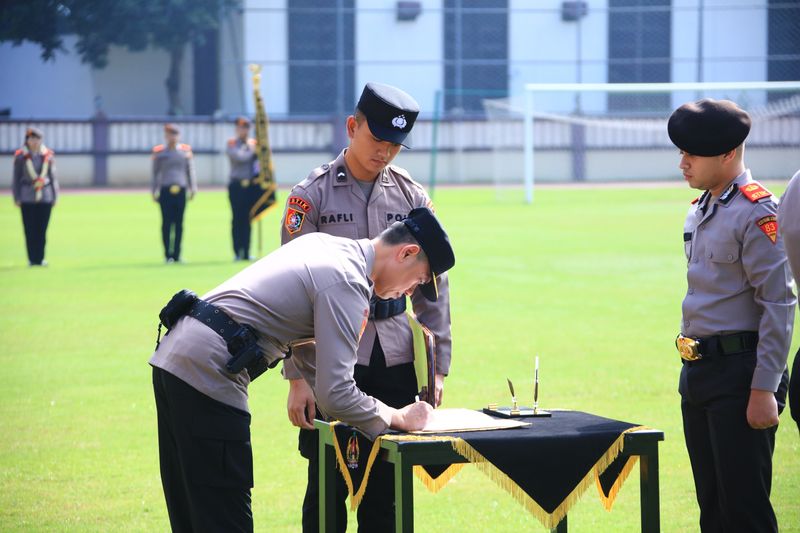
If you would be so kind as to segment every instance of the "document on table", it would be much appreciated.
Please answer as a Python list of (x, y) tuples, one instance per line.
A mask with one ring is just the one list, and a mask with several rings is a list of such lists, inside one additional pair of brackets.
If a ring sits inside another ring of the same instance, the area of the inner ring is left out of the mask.
[(430, 416), (427, 423), (423, 429), (411, 433), (437, 433), (505, 429), (522, 427), (530, 425), (530, 423), (509, 419), (502, 419), (494, 418), (479, 411), (463, 408), (452, 408), (448, 409), (434, 409)]

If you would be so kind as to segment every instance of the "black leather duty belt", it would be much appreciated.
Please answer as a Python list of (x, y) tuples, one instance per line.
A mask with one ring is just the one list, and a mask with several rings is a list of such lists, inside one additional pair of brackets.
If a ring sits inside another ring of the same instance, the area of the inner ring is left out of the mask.
[(374, 299), (370, 300), (370, 310), (369, 319), (386, 319), (403, 313), (406, 309), (406, 296), (401, 296), (403, 297), (392, 299)]
[(266, 359), (261, 353), (257, 346), (258, 336), (253, 326), (239, 324), (222, 309), (199, 298), (191, 307), (187, 315), (201, 322), (223, 338), (232, 357), (226, 364), (226, 369), (232, 373), (237, 373), (246, 367), (251, 381), (255, 379), (267, 370), (277, 365), (280, 359), (275, 360), (272, 364), (268, 364)]
[(737, 333), (697, 338), (692, 338), (679, 335), (675, 342), (684, 362), (692, 362), (707, 358), (712, 358), (743, 354), (756, 351), (759, 339), (758, 332), (746, 331)]

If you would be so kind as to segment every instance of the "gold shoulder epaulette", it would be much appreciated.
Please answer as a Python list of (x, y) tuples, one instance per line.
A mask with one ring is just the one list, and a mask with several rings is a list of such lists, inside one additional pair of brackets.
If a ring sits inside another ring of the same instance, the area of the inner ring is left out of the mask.
[(766, 189), (757, 182), (750, 182), (739, 187), (743, 194), (753, 203), (755, 203), (764, 198), (772, 197), (772, 193)]

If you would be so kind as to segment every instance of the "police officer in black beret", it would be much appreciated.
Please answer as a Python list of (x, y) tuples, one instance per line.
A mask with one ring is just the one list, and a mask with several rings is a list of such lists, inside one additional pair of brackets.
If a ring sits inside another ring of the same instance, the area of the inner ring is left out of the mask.
[(784, 405), (788, 378), (786, 363), (791, 337), (796, 299), (791, 290), (783, 242), (776, 222), (777, 202), (770, 192), (753, 179), (743, 160), (745, 140), (750, 130), (750, 116), (732, 101), (705, 99), (680, 106), (668, 120), (669, 139), (681, 150), (680, 168), (689, 186), (704, 192), (692, 203), (683, 228), (688, 288), (682, 306), (681, 331), (675, 342), (683, 362), (679, 382), (685, 440), (692, 467), (700, 513), (700, 527), (703, 532), (777, 532), (779, 527), (770, 501), (772, 459), (778, 417)]

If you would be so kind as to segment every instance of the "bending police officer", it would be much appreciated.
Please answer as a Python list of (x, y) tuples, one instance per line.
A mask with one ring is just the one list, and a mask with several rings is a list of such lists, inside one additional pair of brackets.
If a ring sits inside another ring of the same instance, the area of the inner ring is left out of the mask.
[[(316, 169), (304, 180), (293, 188), (287, 202), (282, 222), (281, 239), (284, 244), (304, 234), (322, 232), (354, 239), (374, 237), (397, 220), (403, 220), (412, 209), (431, 205), (430, 199), (422, 187), (404, 169), (390, 164), (403, 146), (408, 146), (407, 137), (419, 113), (418, 103), (409, 95), (396, 87), (369, 82), (364, 88), (354, 113), (345, 121), (350, 144), (335, 160)], [(418, 390), (413, 364), (412, 334), (406, 314), (406, 296), (374, 301), (366, 328), (358, 348), (358, 361), (355, 367), (355, 382), (359, 388), (391, 406), (398, 407), (412, 402)], [(317, 435), (311, 423), (315, 416), (314, 396), (309, 387), (296, 370), (292, 360), (286, 360), (283, 374), (291, 381), (287, 412), (293, 424), (299, 427), (299, 451), (309, 460), (307, 486), (303, 507), (303, 530), (307, 533), (318, 530), (318, 452)], [(433, 332), (436, 343), (436, 390), (431, 402), (441, 403), (443, 381), (449, 370), (451, 346), (448, 279), (443, 275), (438, 281), (441, 296), (433, 303), (417, 291), (411, 295), (414, 311), (421, 322)], [(392, 531), (394, 527), (394, 473), (388, 464), (377, 462), (373, 467), (365, 494), (358, 510), (359, 531)], [(336, 498), (340, 508), (338, 530), (345, 531), (347, 516), (344, 507), (346, 488), (343, 479), (339, 477)], [(313, 344), (296, 348), (312, 355), (315, 348)]]
[(771, 194), (754, 180), (743, 162), (744, 142), (750, 130), (750, 117), (732, 101), (705, 99), (679, 107), (668, 120), (669, 139), (681, 150), (680, 168), (690, 187), (705, 191), (692, 203), (682, 232), (687, 262), (688, 289), (682, 305), (681, 334), (676, 340), (683, 362), (679, 384), (685, 440), (692, 467), (702, 531), (777, 531), (777, 522), (770, 500), (772, 456), (778, 415), (784, 404), (787, 380), (786, 361), (791, 337), (795, 300), (791, 291), (783, 245), (775, 224), (777, 204)]
[(375, 239), (350, 240), (320, 233), (303, 236), (269, 254), (197, 300), (181, 290), (161, 312), (162, 323), (171, 328), (150, 359), (157, 410), (161, 478), (173, 531), (253, 531), (250, 495), (253, 473), (247, 393), (250, 382), (268, 367), (273, 367), (299, 343), (317, 340), (315, 353), (299, 352), (291, 355), (298, 373), (310, 384), (322, 412), (354, 426), (373, 439), (389, 427), (408, 431), (423, 428), (432, 407), (421, 401), (395, 409), (357, 389), (353, 379), (359, 341), (366, 325), (372, 293), (386, 299), (413, 292), (419, 285), (427, 298), (437, 298), (435, 278), (453, 266), (455, 259), (447, 235), (430, 210), (423, 208), (412, 211), (404, 222), (396, 222)]

